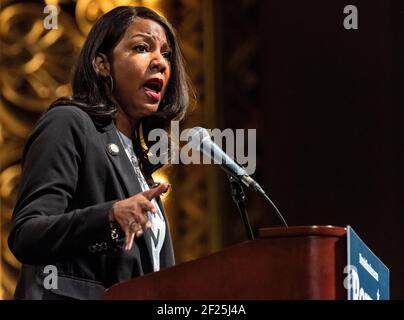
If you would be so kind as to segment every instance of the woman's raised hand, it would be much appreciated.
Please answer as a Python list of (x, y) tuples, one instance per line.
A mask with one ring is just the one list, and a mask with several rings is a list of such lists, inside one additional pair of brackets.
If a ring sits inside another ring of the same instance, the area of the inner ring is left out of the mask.
[(145, 230), (151, 227), (151, 223), (148, 219), (147, 214), (150, 210), (151, 214), (156, 214), (157, 209), (151, 201), (154, 198), (159, 196), (167, 191), (170, 185), (165, 183), (161, 183), (156, 187), (135, 195), (129, 198), (115, 202), (111, 209), (109, 216), (110, 220), (118, 222), (125, 235), (125, 250), (129, 251), (132, 247), (135, 236), (140, 237), (143, 233), (143, 229)]

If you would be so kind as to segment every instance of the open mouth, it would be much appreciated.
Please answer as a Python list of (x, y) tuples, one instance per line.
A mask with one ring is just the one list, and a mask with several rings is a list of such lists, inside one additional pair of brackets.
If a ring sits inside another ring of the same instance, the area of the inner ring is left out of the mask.
[(146, 82), (143, 87), (144, 87), (146, 94), (156, 102), (160, 100), (162, 87), (163, 87), (163, 80), (158, 78), (154, 78), (147, 81)]

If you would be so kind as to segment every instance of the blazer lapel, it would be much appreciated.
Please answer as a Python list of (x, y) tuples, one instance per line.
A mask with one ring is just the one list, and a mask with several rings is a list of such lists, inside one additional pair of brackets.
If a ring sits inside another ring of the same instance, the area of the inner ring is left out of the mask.
[[(140, 183), (134, 171), (134, 169), (118, 136), (115, 125), (112, 123), (104, 128), (103, 140), (105, 151), (106, 152), (121, 180), (125, 189), (127, 197), (130, 197), (138, 193), (142, 192), (142, 187), (141, 189)], [(151, 230), (147, 230), (144, 234), (144, 238), (149, 255), (151, 262), (153, 258), (151, 243), (152, 239)], [(112, 148), (112, 144), (118, 147), (118, 149)]]
[(122, 182), (126, 192), (127, 197), (129, 197), (141, 192), (142, 192), (141, 186), (135, 173), (133, 167), (119, 138), (114, 125), (110, 125), (102, 136), (103, 138), (104, 148), (116, 171)]

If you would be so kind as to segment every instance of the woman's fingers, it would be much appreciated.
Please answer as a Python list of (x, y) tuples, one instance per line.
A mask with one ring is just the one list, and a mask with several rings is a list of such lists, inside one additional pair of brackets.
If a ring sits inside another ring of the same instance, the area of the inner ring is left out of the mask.
[(125, 233), (125, 245), (124, 249), (127, 251), (131, 250), (135, 236), (139, 237), (143, 235), (144, 230), (150, 229), (152, 225), (147, 216), (147, 212), (151, 212), (155, 214), (157, 210), (155, 206), (151, 201), (153, 199), (168, 191), (169, 184), (162, 183), (154, 188), (153, 188), (126, 200), (119, 201), (113, 205), (113, 216), (120, 224)]
[[(143, 235), (143, 232), (141, 224), (135, 222), (137, 221), (133, 220), (128, 225), (127, 229), (125, 233), (125, 250), (127, 251), (131, 250), (131, 249), (133, 245), (134, 237), (139, 237)], [(146, 221), (148, 222), (146, 224), (149, 228), (151, 225), (150, 221)]]
[(128, 227), (125, 233), (125, 250), (127, 251), (131, 250), (133, 244), (135, 233), (132, 233)]
[(161, 184), (156, 187), (143, 192), (143, 194), (149, 201), (156, 197), (160, 196), (161, 194), (166, 192), (170, 186), (169, 184), (163, 183), (159, 183)]
[(145, 201), (144, 201), (139, 204), (141, 208), (145, 215), (148, 211), (152, 212), (154, 215), (157, 211), (155, 205), (150, 201), (145, 199)]
[[(143, 235), (143, 230), (141, 225), (139, 224), (135, 224), (135, 226), (132, 231), (135, 235), (137, 237), (139, 237)], [(150, 223), (149, 221), (148, 223)]]
[[(146, 209), (151, 207), (145, 204), (140, 203), (140, 205), (142, 212), (140, 213), (135, 213), (133, 217), (137, 223), (138, 223), (142, 225), (147, 228), (146, 224), (149, 221), (147, 217), (147, 211), (152, 211), (153, 209)], [(152, 207), (154, 208), (154, 206)]]

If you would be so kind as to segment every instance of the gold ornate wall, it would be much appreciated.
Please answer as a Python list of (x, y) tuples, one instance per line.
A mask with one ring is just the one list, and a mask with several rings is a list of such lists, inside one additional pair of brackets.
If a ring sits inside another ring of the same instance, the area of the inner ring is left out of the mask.
[[(212, 14), (211, 8), (213, 0), (87, 0), (49, 0), (47, 1), (3, 1), (0, 13), (0, 146), (0, 228), (1, 232), (0, 241), (1, 254), (0, 269), (0, 298), (11, 299), (20, 265), (8, 249), (7, 241), (20, 173), (20, 162), (24, 144), (40, 114), (46, 110), (50, 102), (59, 97), (70, 93), (69, 79), (72, 66), (86, 35), (94, 22), (99, 16), (120, 5), (144, 5), (152, 8), (167, 16), (177, 28), (190, 75), (198, 94), (198, 103), (195, 110), (185, 123), (185, 127), (196, 125), (213, 125), (213, 82), (211, 59), (213, 53), (211, 37), (206, 37), (206, 32), (211, 32)], [(173, 235), (177, 261), (181, 262), (196, 258), (218, 248), (220, 244), (216, 231), (217, 225), (214, 189), (212, 183), (215, 179), (214, 175), (201, 166), (187, 167), (174, 166), (158, 174), (172, 183), (173, 189), (165, 201)], [(57, 29), (45, 30), (44, 25), (44, 6), (51, 4), (56, 5), (59, 11)]]

